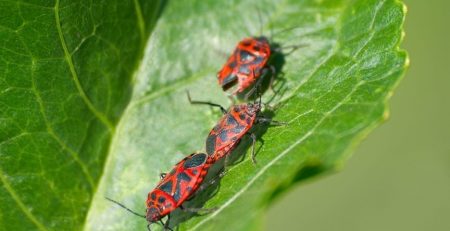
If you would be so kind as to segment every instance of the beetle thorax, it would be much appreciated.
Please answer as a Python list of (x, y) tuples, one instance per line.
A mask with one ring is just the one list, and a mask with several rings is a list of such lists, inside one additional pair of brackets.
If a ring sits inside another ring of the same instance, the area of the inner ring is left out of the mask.
[(260, 112), (261, 108), (261, 105), (259, 104), (252, 104), (250, 103), (246, 105), (246, 110), (248, 115), (253, 116)]

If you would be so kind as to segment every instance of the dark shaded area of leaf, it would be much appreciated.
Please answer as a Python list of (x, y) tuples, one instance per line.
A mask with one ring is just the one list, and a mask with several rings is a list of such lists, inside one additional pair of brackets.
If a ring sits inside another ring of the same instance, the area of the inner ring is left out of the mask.
[(295, 175), (291, 181), (288, 181), (276, 188), (268, 198), (267, 200), (272, 201), (276, 199), (278, 197), (294, 184), (294, 183), (299, 182), (306, 180), (310, 180), (314, 177), (315, 177), (324, 172), (328, 171), (328, 168), (327, 168), (319, 163), (311, 163), (302, 167)]

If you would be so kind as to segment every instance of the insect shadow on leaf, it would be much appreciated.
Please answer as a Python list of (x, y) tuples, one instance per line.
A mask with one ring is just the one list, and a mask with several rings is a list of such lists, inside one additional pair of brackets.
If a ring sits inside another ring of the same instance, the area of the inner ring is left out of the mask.
[[(262, 34), (262, 22), (260, 13), (258, 13), (260, 24), (260, 35), (245, 38), (240, 41), (217, 74), (217, 77), (223, 90), (228, 92), (232, 95), (236, 95), (236, 99), (247, 101), (256, 98), (261, 94), (270, 89), (275, 93), (274, 80), (281, 80), (282, 85), (279, 87), (284, 87), (284, 81), (282, 69), (285, 63), (286, 56), (292, 53), (299, 48), (306, 45), (291, 45), (283, 46), (274, 40), (274, 35), (272, 34), (268, 37)], [(278, 32), (289, 32), (298, 27), (289, 27)], [(261, 90), (257, 93), (255, 89)]]
[[(228, 165), (233, 166), (239, 164), (247, 158), (252, 158), (246, 155), (251, 152), (253, 144), (253, 141), (250, 134), (254, 134), (256, 139), (255, 146), (255, 150), (256, 166), (257, 164), (257, 158), (258, 154), (264, 146), (264, 142), (263, 135), (267, 132), (268, 128), (274, 126), (279, 126), (277, 125), (273, 125), (268, 122), (257, 122), (241, 140), (234, 150), (233, 149), (228, 158)], [(259, 113), (259, 118), (263, 118), (268, 121), (271, 121), (275, 114), (273, 111), (267, 109)]]
[[(267, 90), (271, 89), (275, 95), (279, 94), (283, 90), (284, 84), (285, 86), (284, 72), (282, 72), (283, 67), (286, 61), (286, 56), (283, 52), (280, 44), (271, 42), (270, 45), (272, 52), (266, 66), (271, 68), (267, 68), (265, 73), (256, 80), (253, 87), (248, 88), (241, 92), (236, 95), (239, 100), (250, 101), (255, 100), (259, 94), (263, 95)], [(254, 91), (258, 87), (258, 94)]]
[[(207, 201), (214, 197), (219, 190), (222, 177), (226, 172), (223, 170), (228, 168), (226, 167), (237, 165), (247, 158), (251, 158), (246, 155), (253, 147), (253, 140), (249, 134), (254, 134), (257, 141), (255, 145), (255, 153), (257, 156), (264, 144), (262, 137), (267, 131), (270, 126), (279, 126), (281, 123), (274, 121), (275, 125), (270, 123), (275, 113), (272, 111), (266, 109), (258, 115), (258, 118), (262, 118), (261, 122), (257, 122), (230, 153), (230, 154), (221, 159), (212, 166), (204, 182), (200, 187), (205, 189), (200, 190), (189, 200), (183, 204), (184, 207), (189, 208), (204, 208)], [(173, 212), (170, 222), (170, 227), (176, 227), (180, 224), (192, 218), (193, 217), (205, 215), (205, 213), (214, 211), (214, 207), (208, 211), (190, 212), (186, 212), (178, 209)], [(228, 159), (226, 162), (228, 166), (224, 166), (226, 157)]]
[[(200, 187), (194, 195), (185, 202), (183, 204), (181, 208), (179, 208), (172, 212), (169, 226), (174, 228), (193, 217), (202, 216), (214, 211), (217, 208), (205, 208), (205, 203), (210, 199), (214, 197), (220, 188), (220, 180), (224, 173), (223, 170), (223, 161), (219, 161), (221, 162), (215, 164), (210, 168), (207, 176)], [(195, 210), (188, 211), (190, 208), (195, 208)]]

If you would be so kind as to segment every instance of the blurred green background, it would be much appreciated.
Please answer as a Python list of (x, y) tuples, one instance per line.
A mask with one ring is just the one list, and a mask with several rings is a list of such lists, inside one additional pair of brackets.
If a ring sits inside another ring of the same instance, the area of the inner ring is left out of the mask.
[(358, 148), (341, 172), (295, 185), (293, 189), (279, 198), (269, 210), (265, 217), (267, 230), (306, 230), (310, 231), (321, 230), (434, 230), (450, 230), (450, 72), (450, 12), (450, 1), (442, 0), (423, 1), (419, 0), (405, 0), (408, 10), (405, 26), (406, 35), (402, 47), (408, 51), (410, 56), (410, 66), (405, 77), (395, 92), (390, 102), (390, 119), (372, 132)]

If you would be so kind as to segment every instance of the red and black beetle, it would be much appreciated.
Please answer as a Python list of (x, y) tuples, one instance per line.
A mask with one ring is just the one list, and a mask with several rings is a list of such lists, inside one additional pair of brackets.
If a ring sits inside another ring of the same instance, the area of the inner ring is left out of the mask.
[(251, 158), (253, 163), (256, 164), (255, 153), (255, 148), (256, 138), (255, 134), (251, 133), (250, 130), (255, 123), (261, 123), (266, 122), (275, 125), (280, 125), (285, 123), (271, 120), (273, 119), (260, 116), (261, 108), (261, 96), (256, 102), (234, 105), (228, 110), (224, 109), (221, 105), (209, 102), (201, 101), (192, 101), (188, 92), (188, 101), (192, 104), (204, 104), (220, 108), (223, 114), (223, 116), (210, 132), (206, 140), (206, 151), (212, 160), (214, 162), (228, 155), (240, 142), (244, 135), (249, 134), (252, 140), (252, 154)]
[[(271, 74), (270, 87), (275, 76), (275, 69), (273, 65), (267, 65), (272, 52), (271, 47), (266, 37), (260, 36), (262, 37), (254, 37), (246, 38), (239, 42), (233, 52), (219, 72), (216, 74), (220, 85), (224, 91), (232, 90), (231, 94), (235, 95), (242, 92), (250, 87), (255, 85), (255, 83), (258, 79), (261, 80), (261, 77), (270, 71)], [(247, 93), (247, 96), (252, 94), (256, 86)]]
[[(203, 209), (187, 208), (183, 208), (182, 204), (193, 196), (199, 188), (206, 176), (211, 164), (211, 160), (206, 153), (193, 153), (185, 158), (175, 165), (169, 173), (165, 174), (161, 174), (161, 179), (157, 186), (149, 193), (146, 202), (146, 215), (139, 214), (129, 209), (123, 205), (111, 199), (105, 198), (121, 206), (134, 214), (144, 218), (148, 221), (148, 230), (150, 230), (150, 225), (153, 223), (160, 222), (165, 229), (170, 229), (169, 227), (170, 213), (176, 209), (180, 208), (185, 211), (196, 212)], [(169, 216), (165, 223), (160, 220), (166, 216)]]

